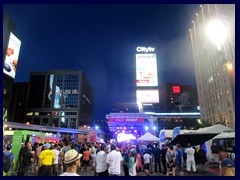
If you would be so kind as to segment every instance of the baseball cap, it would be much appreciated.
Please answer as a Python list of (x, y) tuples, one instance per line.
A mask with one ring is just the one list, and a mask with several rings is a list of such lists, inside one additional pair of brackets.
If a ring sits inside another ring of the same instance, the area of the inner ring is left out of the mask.
[(49, 149), (50, 148), (50, 144), (48, 143), (46, 144), (43, 145), (43, 146), (48, 148)]
[(221, 167), (235, 167), (234, 161), (230, 159), (224, 159), (221, 164)]
[(135, 156), (137, 153), (138, 152), (134, 149), (130, 151), (132, 152), (130, 153), (133, 153)]
[(13, 149), (12, 148), (12, 146), (13, 145), (10, 144), (6, 145), (6, 149), (9, 150)]

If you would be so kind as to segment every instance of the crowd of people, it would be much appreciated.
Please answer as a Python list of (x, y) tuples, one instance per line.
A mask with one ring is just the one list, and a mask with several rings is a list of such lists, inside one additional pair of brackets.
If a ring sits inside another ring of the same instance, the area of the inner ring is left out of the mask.
[[(158, 143), (141, 143), (137, 144), (131, 143), (88, 143), (90, 142), (81, 143), (64, 141), (64, 142), (58, 144), (54, 143), (35, 143), (25, 142), (21, 148), (18, 159), (15, 159), (14, 155), (11, 151), (12, 147), (10, 142), (4, 144), (4, 155), (9, 158), (10, 168), (4, 168), (4, 175), (10, 176), (14, 166), (16, 165), (17, 176), (77, 176), (84, 171), (92, 171), (94, 176), (118, 176), (122, 175), (127, 176), (137, 176), (144, 175), (148, 176), (152, 173), (159, 176), (164, 175), (168, 176), (170, 175), (174, 176), (176, 175), (183, 176), (185, 166), (187, 171), (187, 175), (194, 175), (197, 171), (202, 173), (206, 172), (205, 166), (207, 161), (206, 154), (203, 144), (200, 148), (196, 147), (193, 147), (189, 144), (183, 149), (179, 143), (174, 146), (165, 144), (160, 147)], [(233, 165), (225, 159), (223, 163)], [(219, 172), (223, 175), (224, 169)], [(223, 159), (227, 158), (223, 155)]]

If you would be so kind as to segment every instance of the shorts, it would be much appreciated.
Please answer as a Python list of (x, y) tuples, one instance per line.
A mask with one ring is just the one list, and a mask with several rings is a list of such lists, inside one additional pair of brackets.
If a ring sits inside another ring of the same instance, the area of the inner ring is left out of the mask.
[(146, 165), (145, 163), (143, 167), (145, 171), (145, 169), (149, 170), (149, 167), (150, 163), (146, 163)]

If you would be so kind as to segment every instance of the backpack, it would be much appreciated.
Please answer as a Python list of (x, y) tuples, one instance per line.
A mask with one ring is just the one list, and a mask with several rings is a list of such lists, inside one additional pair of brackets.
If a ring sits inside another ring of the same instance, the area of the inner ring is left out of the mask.
[(7, 156), (4, 152), (3, 154), (3, 161), (4, 159), (3, 163), (4, 161), (3, 166), (3, 171), (6, 173), (10, 170), (11, 166), (11, 157), (13, 153), (11, 153), (8, 155)]

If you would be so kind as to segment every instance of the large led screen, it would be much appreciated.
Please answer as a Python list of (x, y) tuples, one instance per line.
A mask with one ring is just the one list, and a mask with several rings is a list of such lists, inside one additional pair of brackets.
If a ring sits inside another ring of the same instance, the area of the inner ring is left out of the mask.
[(15, 79), (16, 72), (18, 60), (19, 54), (21, 43), (21, 41), (12, 33), (10, 33), (10, 35), (7, 50), (3, 67), (3, 72), (8, 75), (14, 79)]
[(158, 90), (137, 90), (136, 93), (137, 98), (137, 102), (144, 103), (159, 103), (159, 94)]
[(158, 86), (157, 70), (156, 55), (157, 54), (136, 54), (136, 84), (138, 87), (145, 86)]

